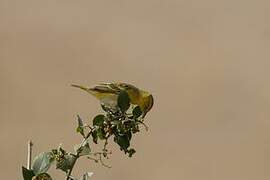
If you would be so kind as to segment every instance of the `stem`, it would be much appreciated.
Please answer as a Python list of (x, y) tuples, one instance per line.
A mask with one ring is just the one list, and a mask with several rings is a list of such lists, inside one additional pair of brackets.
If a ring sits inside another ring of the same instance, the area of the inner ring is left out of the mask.
[[(77, 151), (75, 155), (74, 154), (75, 158), (75, 159), (72, 165), (71, 166), (71, 167), (67, 175), (67, 176), (66, 180), (69, 180), (72, 172), (77, 160), (79, 157), (79, 155)], [(84, 143), (90, 136), (92, 132), (92, 129), (84, 138), (81, 143), (80, 146), (81, 147)]]
[(30, 170), (31, 169), (32, 155), (32, 148), (33, 144), (31, 140), (29, 140), (28, 143), (28, 147), (27, 162), (27, 169)]
[(75, 159), (71, 167), (71, 168), (68, 173), (67, 176), (66, 180), (69, 180), (73, 169), (76, 162), (79, 157), (78, 155), (75, 155)]
[(111, 168), (111, 166), (105, 164), (102, 159), (102, 155), (100, 153), (99, 155), (99, 160), (100, 162), (104, 167)]

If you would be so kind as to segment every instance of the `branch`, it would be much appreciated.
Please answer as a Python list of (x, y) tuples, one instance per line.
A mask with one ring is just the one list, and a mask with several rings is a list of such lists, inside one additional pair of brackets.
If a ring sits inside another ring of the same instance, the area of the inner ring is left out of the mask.
[(32, 155), (32, 148), (33, 144), (31, 140), (29, 140), (28, 143), (28, 149), (27, 153), (28, 151), (27, 158), (27, 169), (30, 170), (31, 169)]

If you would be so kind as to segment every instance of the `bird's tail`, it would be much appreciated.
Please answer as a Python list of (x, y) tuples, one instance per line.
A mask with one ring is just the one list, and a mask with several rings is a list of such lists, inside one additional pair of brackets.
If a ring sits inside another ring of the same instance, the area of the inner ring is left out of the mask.
[(79, 85), (73, 84), (70, 85), (73, 87), (79, 88), (88, 92), (89, 90), (89, 88)]
[(71, 86), (74, 87), (81, 89), (89, 93), (97, 98), (101, 100), (102, 98), (113, 95), (117, 94), (118, 93), (114, 90), (106, 86), (102, 85), (98, 85), (92, 88), (89, 88), (84, 86), (72, 84)]

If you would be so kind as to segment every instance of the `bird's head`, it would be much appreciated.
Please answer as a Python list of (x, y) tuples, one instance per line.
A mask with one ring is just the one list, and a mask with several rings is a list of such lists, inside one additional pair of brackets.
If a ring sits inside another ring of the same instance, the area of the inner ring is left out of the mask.
[(148, 92), (143, 90), (141, 90), (134, 86), (130, 84), (124, 83), (117, 83), (117, 86), (122, 90), (126, 91), (128, 94), (130, 98), (132, 104), (138, 104), (141, 109), (142, 113), (142, 117), (146, 117), (145, 116), (152, 108), (154, 103), (154, 99), (152, 95)]

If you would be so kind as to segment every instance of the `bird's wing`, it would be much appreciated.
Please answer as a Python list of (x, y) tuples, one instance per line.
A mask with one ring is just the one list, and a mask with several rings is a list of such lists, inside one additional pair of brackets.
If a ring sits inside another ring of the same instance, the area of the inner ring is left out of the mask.
[(120, 89), (112, 83), (102, 83), (104, 84), (99, 84), (91, 88), (79, 85), (72, 84), (71, 86), (82, 89), (82, 90), (86, 91), (91, 94), (93, 95), (102, 94), (118, 94), (120, 91)]
[(98, 98), (104, 106), (109, 107), (112, 109), (116, 108), (117, 104), (117, 98), (120, 91), (120, 89), (116, 87), (113, 83), (104, 83), (97, 85), (95, 87), (88, 89), (93, 92), (91, 93)]
[(94, 91), (98, 93), (110, 93), (115, 94), (115, 91), (110, 88), (106, 86), (96, 85), (98, 86), (92, 87), (94, 88), (89, 88), (89, 90)]
[(101, 93), (110, 93), (117, 94), (121, 91), (120, 90), (114, 83), (102, 83), (98, 85), (93, 88), (90, 88), (91, 90), (100, 92)]
[(102, 83), (99, 85), (104, 86), (110, 89), (111, 89), (111, 90), (119, 93), (121, 90), (117, 85), (117, 83)]
[(97, 85), (92, 88), (87, 87), (79, 85), (72, 84), (72, 86), (83, 90), (89, 93), (98, 99), (104, 104), (110, 106), (114, 105), (116, 101), (118, 93), (117, 90), (114, 89), (109, 86), (110, 85), (105, 84), (101, 84)]

